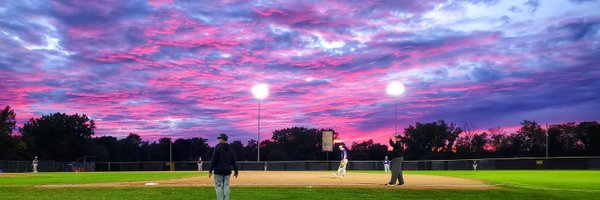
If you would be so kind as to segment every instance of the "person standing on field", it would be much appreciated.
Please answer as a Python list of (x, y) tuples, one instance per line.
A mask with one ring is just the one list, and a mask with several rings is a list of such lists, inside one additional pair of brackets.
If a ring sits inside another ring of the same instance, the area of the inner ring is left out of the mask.
[(390, 144), (393, 148), (392, 156), (393, 158), (392, 163), (391, 178), (389, 182), (385, 185), (391, 186), (395, 186), (397, 181), (398, 181), (398, 185), (403, 185), (404, 181), (402, 173), (403, 152), (404, 150), (403, 145), (401, 141), (401, 137), (399, 135), (395, 136), (395, 143), (392, 137), (389, 141)]
[(197, 163), (198, 167), (198, 171), (202, 171), (203, 162), (201, 157), (199, 157), (199, 159)]
[(390, 171), (390, 161), (388, 160), (388, 156), (385, 156), (383, 164), (384, 164), (384, 169), (385, 173), (389, 173)]
[(238, 175), (238, 171), (235, 153), (229, 144), (227, 143), (228, 137), (226, 134), (220, 134), (220, 136), (216, 138), (219, 139), (219, 143), (214, 148), (211, 160), (209, 172), (209, 178), (211, 178), (214, 170), (214, 177), (216, 196), (216, 200), (230, 200), (230, 187), (229, 185), (232, 168), (235, 172), (234, 175), (237, 179)]
[(346, 166), (348, 162), (348, 153), (346, 149), (343, 145), (339, 145), (339, 148), (341, 152), (341, 161), (338, 169), (336, 173), (333, 174), (333, 176), (338, 177), (340, 174), (341, 172), (341, 177), (344, 178), (345, 178), (346, 174)]
[(37, 156), (35, 156), (33, 161), (32, 162), (32, 166), (33, 170), (32, 168), (33, 173), (38, 173), (37, 166), (38, 168), (39, 161)]

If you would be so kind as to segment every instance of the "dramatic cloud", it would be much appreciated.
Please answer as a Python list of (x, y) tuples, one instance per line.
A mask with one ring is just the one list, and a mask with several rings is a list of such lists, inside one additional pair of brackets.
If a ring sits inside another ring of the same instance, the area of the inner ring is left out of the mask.
[[(221, 132), (230, 133), (232, 139), (245, 141), (255, 137), (258, 101), (253, 98), (249, 88), (258, 83), (267, 83), (271, 91), (269, 97), (261, 102), (262, 136), (267, 138), (273, 130), (294, 126), (337, 129), (344, 140), (349, 142), (371, 138), (381, 143), (394, 132), (394, 106), (398, 106), (398, 123), (401, 128), (418, 121), (446, 120), (461, 124), (465, 122), (474, 123), (480, 129), (495, 127), (516, 127), (524, 118), (549, 123), (600, 119), (596, 111), (600, 110), (600, 18), (598, 1), (566, 0), (547, 1), (535, 0), (505, 1), (501, 0), (369, 1), (201, 1), (167, 0), (135, 1), (103, 0), (99, 1), (7, 1), (0, 6), (0, 104), (15, 107), (20, 125), (30, 118), (53, 112), (85, 113), (97, 121), (97, 135), (125, 136), (132, 131), (150, 140), (159, 137), (214, 137)], [(406, 86), (406, 93), (397, 99), (385, 94), (387, 82), (401, 80)]]

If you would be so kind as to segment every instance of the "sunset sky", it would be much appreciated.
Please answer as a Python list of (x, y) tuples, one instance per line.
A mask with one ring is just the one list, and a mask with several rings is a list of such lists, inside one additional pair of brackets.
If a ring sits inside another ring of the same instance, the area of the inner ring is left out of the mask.
[[(19, 127), (30, 118), (56, 112), (88, 114), (97, 123), (96, 136), (108, 135), (121, 138), (133, 131), (149, 141), (161, 137), (207, 137), (212, 139), (222, 132), (229, 134), (231, 139), (245, 141), (256, 137), (258, 102), (251, 93), (251, 86), (261, 83), (269, 84), (270, 94), (261, 104), (262, 138), (270, 137), (273, 130), (295, 126), (336, 129), (347, 142), (371, 139), (381, 143), (394, 132), (394, 105), (398, 104), (398, 127), (403, 128), (418, 121), (427, 122), (442, 119), (459, 124), (467, 122), (482, 130), (494, 127), (513, 129), (524, 119), (553, 123), (600, 119), (600, 2), (585, 0), (404, 0), (372, 1), (358, 0), (336, 1), (198, 1), (161, 0), (149, 1), (102, 0), (96, 1), (0, 1), (0, 106), (10, 105), (16, 112)], [(405, 83), (406, 92), (397, 99), (386, 94), (386, 86), (391, 80)]]

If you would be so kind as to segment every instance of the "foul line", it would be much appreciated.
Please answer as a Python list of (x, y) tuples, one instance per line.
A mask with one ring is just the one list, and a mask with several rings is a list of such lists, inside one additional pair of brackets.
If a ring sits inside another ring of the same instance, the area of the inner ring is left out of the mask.
[(581, 192), (600, 192), (600, 190), (592, 189), (578, 189), (558, 188), (552, 188), (540, 186), (529, 185), (525, 184), (513, 183), (503, 183), (501, 184), (494, 184), (497, 186), (503, 186), (516, 187), (530, 189), (542, 190), (561, 191)]

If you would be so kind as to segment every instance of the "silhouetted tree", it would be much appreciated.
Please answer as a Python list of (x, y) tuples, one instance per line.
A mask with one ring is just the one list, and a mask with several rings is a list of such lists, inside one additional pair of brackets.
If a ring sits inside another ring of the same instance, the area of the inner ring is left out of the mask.
[(373, 141), (371, 140), (367, 141), (364, 141), (359, 143), (357, 142), (353, 142), (351, 146), (351, 154), (349, 155), (349, 159), (352, 160), (369, 160), (372, 158), (371, 157), (368, 152), (371, 145), (372, 146), (373, 145)]
[(456, 158), (477, 158), (485, 156), (489, 154), (488, 149), (487, 151), (486, 146), (491, 145), (491, 141), (488, 138), (488, 133), (484, 132), (485, 133), (470, 135), (466, 135), (462, 136), (457, 139), (455, 148), (456, 152)]
[(19, 159), (22, 155), (26, 147), (24, 143), (20, 139), (20, 137), (11, 135), (16, 126), (16, 119), (15, 121), (16, 116), (15, 112), (7, 105), (0, 113), (0, 160)]
[(463, 133), (459, 137), (455, 143), (455, 158), (474, 158), (481, 157), (488, 154), (488, 152), (485, 148), (490, 142), (488, 138), (488, 134), (486, 132), (477, 134), (476, 131), (475, 124), (466, 122), (462, 127)]
[(388, 149), (387, 145), (380, 144), (378, 143), (374, 143), (372, 139), (369, 140), (361, 142), (353, 142), (351, 146), (351, 155), (352, 155), (350, 159), (355, 160), (383, 160), (384, 158), (388, 153)]
[(474, 135), (472, 141), (471, 140), (471, 145), (475, 154), (475, 157), (479, 157), (480, 158), (485, 156), (489, 154), (489, 151), (487, 150), (489, 142), (490, 141), (488, 133), (484, 132), (483, 133)]
[(245, 161), (246, 159), (246, 155), (245, 155), (243, 143), (240, 141), (234, 141), (230, 144), (235, 153), (237, 162), (238, 161)]
[(142, 141), (141, 137), (139, 135), (132, 133), (130, 133), (127, 137), (118, 141), (118, 147), (120, 155), (119, 156), (119, 161), (142, 161), (142, 147), (146, 142)]
[[(567, 123), (551, 125), (547, 131), (534, 121), (524, 120), (516, 133), (509, 134), (500, 128), (494, 128), (482, 133), (476, 133), (473, 124), (467, 124), (461, 128), (441, 120), (436, 122), (424, 123), (418, 122), (405, 129), (403, 139), (407, 159), (438, 159), (529, 156), (543, 156), (545, 149), (545, 132), (549, 134), (550, 156), (577, 155), (600, 155), (600, 124), (596, 122)], [(96, 161), (168, 161), (171, 138), (163, 137), (152, 143), (143, 140), (139, 135), (132, 133), (121, 139), (109, 136), (93, 138), (95, 125), (93, 120), (88, 119), (86, 115), (69, 115), (57, 113), (30, 119), (20, 130), (20, 135), (11, 135), (16, 125), (14, 112), (7, 106), (0, 114), (0, 159), (29, 159), (36, 154), (44, 159), (52, 159), (60, 161), (72, 161), (84, 155), (96, 156)], [(327, 129), (319, 129), (299, 127), (293, 127), (274, 131), (271, 139), (260, 142), (261, 150), (261, 161), (302, 160), (325, 160), (328, 155), (322, 152), (322, 132)], [(204, 138), (181, 138), (173, 141), (173, 161), (196, 161), (200, 155), (205, 160), (210, 160), (212, 149)], [(375, 143), (371, 140), (352, 143), (349, 153), (350, 160), (380, 160), (389, 153), (386, 145)], [(239, 141), (233, 141), (231, 145), (235, 152), (238, 160), (256, 160), (257, 141), (250, 139), (245, 146)], [(329, 160), (339, 160), (339, 143), (335, 143), (333, 153), (329, 154)], [(334, 139), (338, 139), (338, 133), (334, 131)]]
[(11, 109), (9, 105), (8, 105), (1, 111), (0, 112), (0, 136), (11, 136), (12, 133), (16, 126), (16, 122), (15, 120), (16, 116), (15, 111)]
[(30, 155), (37, 155), (44, 159), (52, 159), (62, 161), (71, 161), (83, 156), (88, 152), (88, 148), (91, 137), (94, 133), (95, 125), (94, 121), (89, 119), (86, 115), (78, 115), (80, 114), (69, 115), (62, 113), (55, 113), (48, 115), (44, 115), (40, 118), (34, 119), (30, 119), (20, 130), (23, 139), (27, 145)]
[(406, 146), (406, 159), (428, 159), (447, 158), (452, 155), (452, 152), (455, 140), (462, 131), (461, 127), (457, 127), (452, 123), (448, 124), (443, 120), (429, 123), (423, 123), (417, 122), (415, 126), (411, 125), (404, 130), (404, 135), (402, 139)]
[(511, 140), (509, 136), (505, 133), (494, 132), (493, 130), (492, 130), (490, 138), (491, 138), (489, 142), (492, 149), (492, 157), (511, 157), (515, 155), (512, 151), (511, 146)]
[(194, 138), (187, 139), (181, 138), (174, 141), (172, 145), (173, 151), (173, 161), (197, 161), (198, 157), (202, 156), (204, 161), (209, 157), (207, 153), (211, 150), (207, 143), (208, 139), (194, 137)]
[(192, 154), (193, 160), (197, 160), (197, 157), (201, 157), (200, 156), (204, 159), (202, 160), (209, 160), (212, 154), (212, 148), (207, 144), (208, 139), (202, 138), (196, 138), (196, 137), (191, 139), (191, 143), (192, 147), (191, 151), (196, 153), (199, 154), (195, 156), (193, 155)]
[(455, 154), (456, 158), (473, 158), (474, 156), (474, 149), (472, 146), (472, 135), (462, 135), (464, 136), (459, 136), (455, 143)]
[(195, 154), (192, 150), (192, 146), (191, 142), (187, 139), (179, 138), (174, 141), (172, 145), (173, 157), (173, 161), (190, 161), (197, 160), (197, 151)]
[(596, 156), (600, 155), (600, 124), (597, 122), (594, 121), (590, 122), (581, 122), (577, 127), (577, 134), (584, 145), (587, 152), (587, 155), (592, 156)]
[(371, 156), (371, 160), (383, 160), (388, 154), (388, 146), (383, 144), (375, 143), (374, 143), (372, 147), (369, 150), (369, 155)]
[[(260, 155), (261, 161), (269, 161), (268, 157), (272, 151), (273, 152), (275, 151), (286, 152), (282, 149), (282, 145), (281, 145), (276, 142), (269, 140), (265, 140), (261, 142), (260, 145), (261, 150), (260, 151)], [(289, 159), (288, 155), (284, 158)], [(280, 160), (283, 158), (279, 157), (277, 158)]]
[(577, 127), (576, 123), (571, 122), (569, 123), (550, 125), (547, 131), (549, 135), (548, 134), (549, 156), (565, 156), (582, 155), (583, 151), (585, 147), (582, 142), (577, 136)]
[(545, 131), (534, 121), (524, 120), (521, 124), (522, 126), (512, 138), (512, 146), (516, 149), (519, 156), (545, 156)]
[(291, 160), (314, 160), (319, 159), (317, 155), (321, 155), (323, 154), (321, 150), (322, 146), (322, 131), (317, 129), (310, 129), (302, 127), (293, 127), (274, 131), (273, 134), (272, 139), (275, 144), (280, 151), (286, 152)]
[(271, 150), (268, 155), (268, 161), (283, 161), (290, 160), (289, 158), (289, 154), (283, 151), (277, 150)]
[(106, 162), (107, 161), (118, 161), (114, 158), (116, 158), (119, 151), (116, 137), (108, 136), (101, 136), (103, 137), (93, 138), (91, 144), (90, 155), (92, 155), (96, 157), (96, 161)]
[[(338, 135), (335, 131), (328, 129), (311, 129), (303, 127), (293, 127), (274, 131), (271, 141), (265, 141), (261, 142), (261, 157), (263, 156), (262, 152), (264, 147), (265, 148), (264, 152), (267, 156), (269, 151), (273, 151), (275, 150), (285, 152), (290, 160), (311, 160), (326, 159), (326, 154), (322, 150), (322, 132), (328, 130), (333, 132), (334, 140)], [(279, 156), (280, 160), (283, 157)], [(282, 155), (279, 152), (278, 155)]]
[(244, 148), (246, 155), (246, 159), (249, 161), (256, 161), (257, 159), (257, 145), (258, 145), (256, 140), (250, 139), (247, 144)]

